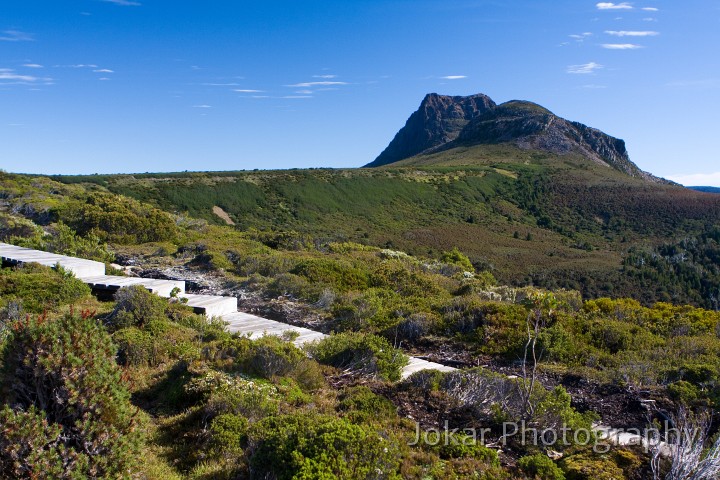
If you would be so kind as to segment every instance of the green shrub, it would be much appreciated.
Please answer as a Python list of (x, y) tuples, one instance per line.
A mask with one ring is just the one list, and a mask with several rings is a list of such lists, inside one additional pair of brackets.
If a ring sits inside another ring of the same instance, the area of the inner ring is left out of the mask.
[(469, 258), (464, 254), (455, 246), (452, 250), (444, 252), (441, 257), (441, 261), (447, 263), (456, 265), (464, 269), (465, 271), (474, 272), (474, 268)]
[(291, 343), (273, 335), (267, 335), (253, 342), (252, 349), (248, 363), (253, 372), (262, 377), (268, 379), (285, 376), (289, 374), (302, 362), (307, 359), (305, 354)]
[(367, 426), (355, 425), (346, 420), (333, 417), (304, 414), (269, 417), (251, 428), (250, 445), (248, 451), (251, 479), (273, 478), (278, 480), (345, 479), (399, 479), (400, 451), (396, 441), (382, 432)]
[(440, 435), (438, 444), (433, 447), (441, 458), (446, 460), (451, 459), (471, 458), (479, 460), (488, 465), (493, 466), (499, 466), (500, 464), (497, 452), (483, 445), (472, 437), (460, 433), (456, 433), (451, 436), (444, 432)]
[(69, 305), (89, 296), (91, 292), (87, 285), (59, 266), (53, 269), (36, 264), (27, 264), (14, 269), (0, 269), (0, 307), (6, 306), (10, 301), (14, 300), (20, 303), (25, 311), (31, 313), (41, 313), (46, 310), (52, 310), (64, 305)]
[(537, 454), (530, 456), (526, 456), (519, 459), (518, 466), (528, 477), (541, 480), (565, 480), (565, 476), (562, 470), (550, 458), (543, 454)]
[(172, 240), (178, 235), (178, 229), (172, 217), (168, 214), (158, 209), (123, 196), (106, 193), (94, 192), (81, 199), (68, 201), (54, 210), (56, 216), (76, 231), (81, 235), (94, 234), (102, 240), (124, 244), (134, 244), (152, 242), (160, 242)]
[(559, 463), (560, 466), (565, 473), (567, 480), (623, 480), (626, 478), (623, 471), (613, 460), (610, 456), (587, 453), (580, 453), (562, 459)]
[(88, 233), (85, 237), (80, 237), (68, 226), (60, 222), (50, 228), (51, 232), (47, 233), (39, 231), (32, 236), (18, 237), (12, 237), (9, 243), (24, 247), (76, 257), (94, 260), (107, 263), (114, 261), (114, 255), (108, 251), (107, 245), (96, 235), (92, 233)]
[(185, 387), (186, 394), (201, 398), (205, 403), (204, 409), (209, 418), (228, 413), (240, 414), (252, 421), (256, 421), (269, 415), (277, 413), (280, 399), (278, 388), (264, 381), (252, 380), (239, 375), (233, 375), (215, 371), (209, 371), (204, 375), (190, 381)]
[(408, 358), (399, 350), (395, 348), (385, 339), (375, 335), (349, 332), (330, 336), (308, 347), (311, 355), (321, 363), (327, 364), (338, 368), (350, 370), (360, 374), (374, 376), (387, 380), (396, 381), (400, 379), (402, 368), (408, 363)]
[(33, 318), (16, 323), (2, 358), (3, 371), (0, 377), (0, 391), (7, 405), (0, 414), (0, 476), (7, 478), (112, 478), (127, 476), (137, 468), (142, 437), (142, 429), (117, 365), (114, 360), (116, 350), (105, 330), (92, 319), (67, 314), (59, 319)]
[(344, 292), (354, 290), (361, 290), (368, 287), (368, 276), (366, 272), (344, 261), (340, 260), (321, 258), (302, 260), (301, 262), (289, 272), (304, 278), (311, 283), (320, 283), (329, 285), (339, 291)]
[(350, 388), (343, 392), (338, 405), (338, 409), (350, 420), (354, 423), (363, 423), (371, 420), (375, 420), (385, 422), (390, 419), (397, 417), (397, 409), (393, 403), (387, 399), (372, 392), (368, 387), (362, 386)]
[(219, 415), (212, 420), (210, 427), (210, 445), (209, 454), (213, 457), (239, 457), (243, 455), (243, 450), (247, 443), (248, 435), (248, 421), (245, 417), (235, 414), (230, 413)]
[(139, 327), (143, 327), (152, 320), (166, 319), (166, 312), (168, 308), (168, 301), (150, 292), (140, 285), (135, 285), (119, 289), (115, 296), (116, 305), (109, 317), (110, 325), (114, 328), (123, 328), (132, 326)]

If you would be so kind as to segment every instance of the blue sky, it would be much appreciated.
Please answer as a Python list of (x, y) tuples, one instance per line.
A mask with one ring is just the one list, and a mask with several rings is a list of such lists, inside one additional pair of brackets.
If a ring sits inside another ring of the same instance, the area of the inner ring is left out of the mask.
[(3, 0), (0, 4), (0, 169), (36, 173), (88, 173), (360, 166), (375, 159), (428, 92), (457, 95), (485, 93), (498, 102), (514, 99), (532, 100), (569, 119), (583, 122), (626, 140), (632, 159), (643, 169), (690, 184), (720, 185), (720, 165), (716, 139), (720, 106), (720, 3), (714, 0), (647, 0), (615, 3), (580, 0), (538, 1), (447, 0), (179, 1), (141, 0)]

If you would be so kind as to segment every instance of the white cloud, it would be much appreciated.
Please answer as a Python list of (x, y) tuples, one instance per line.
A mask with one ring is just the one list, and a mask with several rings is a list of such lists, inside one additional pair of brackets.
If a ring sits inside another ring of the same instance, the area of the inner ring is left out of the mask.
[(311, 90), (300, 90), (295, 92), (296, 94), (305, 95), (313, 94), (314, 92)]
[(326, 74), (328, 75), (313, 75), (313, 78), (328, 79), (333, 79), (339, 77), (336, 75)]
[(635, 44), (602, 44), (602, 47), (606, 49), (615, 50), (631, 50), (644, 48), (643, 46)]
[(690, 186), (716, 186), (720, 187), (720, 172), (716, 172), (714, 173), (682, 174), (668, 176), (667, 178), (683, 185)]
[(108, 81), (111, 79), (106, 77), (102, 77), (98, 79), (101, 81)]
[(248, 89), (234, 89), (233, 91), (240, 93), (263, 93), (263, 91), (262, 90)]
[(646, 7), (642, 8), (643, 11), (656, 12), (660, 11), (659, 10), (658, 8), (652, 7)]
[(15, 85), (32, 84), (36, 85), (42, 82), (47, 85), (51, 85), (54, 79), (47, 77), (38, 77), (30, 75), (19, 74), (14, 69), (0, 68), (0, 85)]
[(566, 72), (572, 74), (592, 74), (601, 69), (605, 67), (604, 66), (595, 62), (588, 62), (590, 63), (579, 65), (574, 65), (568, 66)]
[(322, 86), (345, 85), (349, 84), (345, 82), (335, 81), (318, 81), (316, 82), (307, 82), (289, 85), (285, 85), (288, 87), (301, 88), (308, 88), (316, 86)]
[(212, 106), (206, 104), (203, 104), (199, 105), (194, 105), (193, 108), (200, 108), (205, 109), (212, 108)]
[(632, 5), (628, 2), (624, 2), (617, 4), (609, 2), (602, 2), (595, 4), (599, 10), (626, 10), (633, 9)]
[(38, 78), (33, 76), (27, 75), (21, 75), (14, 72), (16, 71), (9, 69), (0, 69), (0, 81), (28, 82), (34, 82), (38, 80)]
[(282, 96), (281, 98), (286, 99), (296, 99), (313, 98), (312, 96), (308, 95), (290, 95), (286, 96)]
[(35, 69), (44, 68), (43, 65), (32, 63), (26, 63), (28, 64), (24, 64), (21, 66), (28, 68), (33, 68)]
[(97, 70), (93, 70), (93, 72), (98, 73), (114, 73), (114, 71), (109, 69), (95, 69)]
[(659, 32), (653, 31), (613, 31), (607, 30), (609, 31), (605, 31), (606, 34), (619, 37), (644, 37), (655, 36), (659, 35)]
[(586, 32), (579, 34), (575, 34), (569, 35), (569, 37), (579, 41), (582, 41), (589, 37), (593, 35), (591, 32)]
[(111, 3), (122, 6), (140, 6), (141, 4), (142, 3), (136, 1), (130, 0), (100, 0), (107, 3)]
[(18, 42), (21, 41), (33, 41), (34, 39), (30, 34), (17, 30), (10, 29), (12, 30), (4, 30), (0, 36), (0, 41)]
[(240, 86), (240, 84), (238, 83), (203, 83), (200, 85), (207, 86)]
[(447, 76), (440, 77), (441, 79), (450, 80), (454, 80), (465, 79), (468, 77), (464, 75), (451, 75)]
[(74, 64), (70, 65), (55, 65), (56, 68), (77, 68), (75, 69), (89, 68), (93, 69), (98, 68), (98, 66), (94, 64)]

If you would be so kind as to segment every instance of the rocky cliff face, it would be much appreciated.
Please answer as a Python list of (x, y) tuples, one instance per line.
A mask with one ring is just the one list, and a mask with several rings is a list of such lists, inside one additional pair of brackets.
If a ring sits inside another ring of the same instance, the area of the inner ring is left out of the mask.
[(511, 144), (523, 149), (544, 151), (558, 155), (579, 154), (591, 161), (622, 171), (630, 176), (656, 180), (653, 176), (639, 169), (630, 159), (623, 140), (612, 137), (596, 129), (560, 118), (538, 104), (522, 101), (513, 101), (497, 105), (486, 95), (476, 95), (468, 97), (452, 97), (430, 94), (424, 99), (419, 110), (414, 113), (385, 150), (369, 167), (386, 165), (422, 153), (430, 153), (461, 146), (484, 144)]
[(375, 167), (389, 164), (418, 154), (429, 149), (446, 144), (456, 139), (464, 127), (474, 118), (495, 108), (496, 104), (488, 97), (482, 94), (464, 97), (433, 94), (426, 95), (417, 111), (413, 113), (385, 150), (371, 163), (366, 167)]

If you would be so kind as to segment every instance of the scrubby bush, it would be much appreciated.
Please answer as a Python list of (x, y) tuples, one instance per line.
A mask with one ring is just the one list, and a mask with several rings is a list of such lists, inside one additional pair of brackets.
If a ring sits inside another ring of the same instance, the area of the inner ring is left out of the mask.
[(335, 367), (352, 371), (358, 374), (374, 376), (387, 380), (395, 381), (400, 379), (402, 368), (408, 363), (408, 358), (399, 350), (393, 347), (386, 339), (372, 334), (352, 333), (343, 333), (332, 335), (308, 347), (309, 352), (318, 361)]
[(368, 387), (362, 386), (349, 388), (341, 394), (338, 410), (354, 423), (363, 423), (372, 420), (384, 422), (397, 416), (397, 409), (393, 403), (386, 398), (372, 392)]
[(273, 413), (277, 413), (280, 397), (277, 387), (264, 381), (250, 379), (240, 375), (236, 375), (215, 371), (209, 371), (202, 376), (191, 380), (185, 387), (186, 393), (200, 399), (204, 402), (205, 415), (210, 418), (229, 413), (242, 415), (252, 421), (256, 421)]
[(626, 478), (622, 469), (615, 463), (610, 455), (604, 455), (588, 453), (580, 453), (562, 459), (559, 463), (560, 466), (565, 473), (567, 480), (623, 480)]
[(74, 315), (67, 315), (57, 319), (35, 317), (16, 323), (2, 358), (3, 369), (0, 378), (0, 392), (6, 405), (0, 413), (0, 476), (7, 478), (108, 478), (126, 477), (136, 470), (142, 435), (138, 417), (115, 361), (115, 349), (108, 335), (95, 320)]
[(464, 254), (455, 246), (452, 250), (444, 252), (441, 257), (441, 261), (447, 263), (456, 265), (460, 267), (464, 270), (470, 272), (474, 272), (474, 268), (469, 258)]
[(368, 276), (366, 272), (344, 261), (332, 259), (316, 258), (318, 259), (307, 259), (300, 262), (290, 273), (300, 276), (312, 283), (320, 283), (332, 286), (340, 291), (361, 290), (368, 287)]
[(90, 295), (90, 288), (82, 281), (74, 277), (72, 273), (66, 271), (59, 266), (53, 269), (36, 264), (27, 264), (14, 269), (0, 269), (0, 307), (5, 307), (11, 302), (15, 302), (21, 305), (23, 310), (30, 313), (41, 313), (47, 310), (53, 310), (60, 306), (72, 304)]
[(117, 329), (134, 326), (135, 327), (143, 327), (153, 320), (159, 320), (166, 319), (166, 311), (168, 307), (168, 301), (150, 292), (139, 284), (119, 289), (115, 296), (116, 305), (109, 317), (110, 326)]
[(24, 247), (76, 257), (106, 262), (114, 261), (114, 256), (108, 249), (106, 244), (96, 235), (92, 232), (83, 237), (79, 236), (68, 226), (60, 222), (48, 227), (49, 232), (35, 231), (32, 236), (12, 237), (9, 243)]
[(268, 418), (251, 428), (250, 443), (248, 450), (251, 478), (256, 479), (273, 478), (279, 480), (318, 479), (399, 479), (400, 450), (396, 440), (383, 432), (368, 426), (352, 424), (346, 420), (333, 417), (305, 414), (295, 414)]
[(555, 463), (555, 462), (545, 455), (540, 454), (530, 456), (526, 456), (519, 459), (518, 466), (522, 472), (532, 479), (545, 480), (565, 480), (565, 476), (563, 472)]
[(94, 192), (81, 199), (69, 201), (58, 207), (54, 211), (58, 219), (64, 222), (81, 235), (94, 234), (103, 240), (125, 244), (132, 244), (173, 240), (178, 235), (178, 228), (170, 215), (158, 209), (126, 197), (98, 192)]

